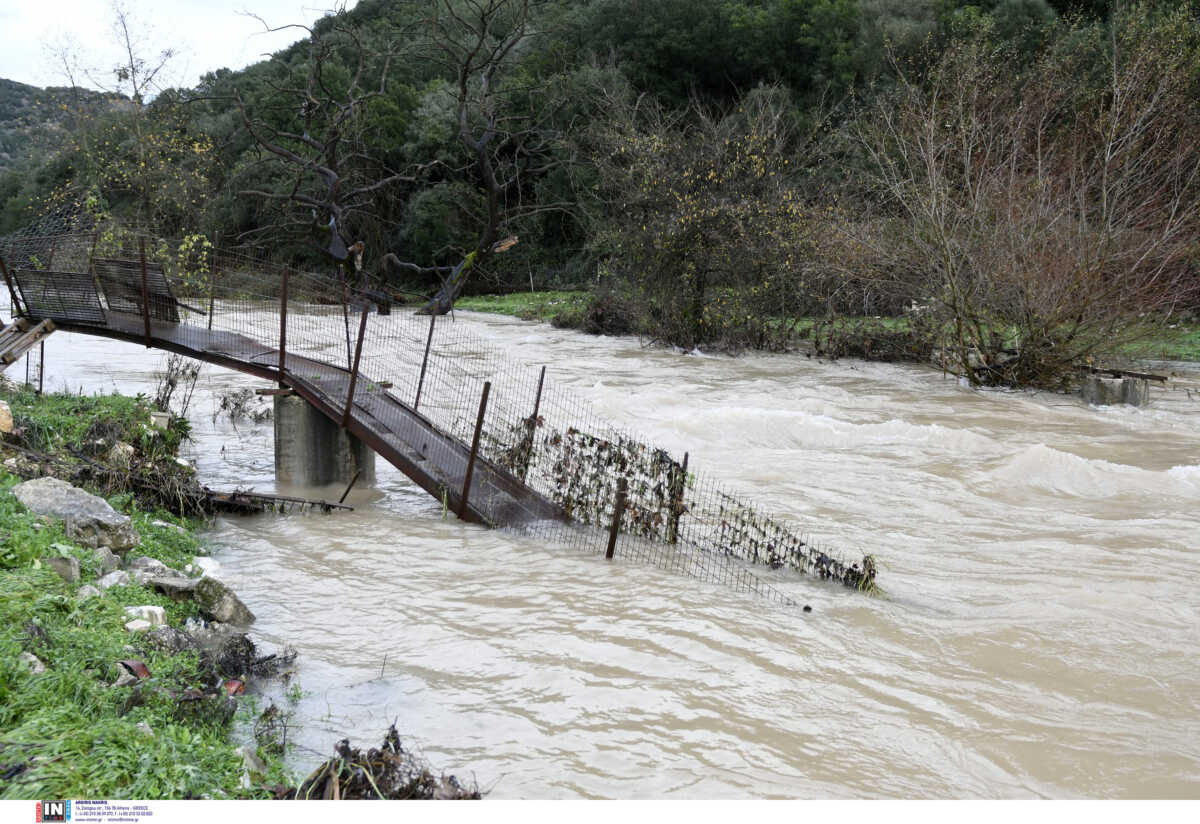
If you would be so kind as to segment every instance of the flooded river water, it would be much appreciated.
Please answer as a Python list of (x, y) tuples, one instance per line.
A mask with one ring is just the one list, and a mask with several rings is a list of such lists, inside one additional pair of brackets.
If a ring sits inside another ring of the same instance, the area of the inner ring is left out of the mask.
[[(495, 798), (1024, 797), (1200, 797), (1200, 392), (1156, 389), (1149, 408), (1089, 408), (1073, 398), (1043, 393), (973, 391), (924, 368), (765, 355), (729, 359), (643, 348), (633, 339), (597, 338), (504, 318), (461, 313), (457, 319), (518, 359), (544, 363), (612, 421), (690, 459), (770, 511), (803, 520), (815, 537), (851, 555), (875, 554), (887, 597), (873, 598), (804, 578), (778, 584), (814, 608), (809, 615), (653, 568), (624, 564), (443, 518), (440, 504), (380, 460), (377, 487), (352, 492), (353, 514), (220, 518), (209, 535), (220, 573), (257, 615), (255, 636), (299, 649), (296, 769), (311, 769), (341, 737), (374, 746), (391, 722), (437, 769), (474, 779)], [(212, 487), (274, 489), (272, 426), (212, 420), (218, 393), (263, 382), (206, 365), (190, 413), (196, 438), (184, 451)], [(142, 347), (59, 333), (47, 342), (46, 389), (151, 392), (165, 356)]]

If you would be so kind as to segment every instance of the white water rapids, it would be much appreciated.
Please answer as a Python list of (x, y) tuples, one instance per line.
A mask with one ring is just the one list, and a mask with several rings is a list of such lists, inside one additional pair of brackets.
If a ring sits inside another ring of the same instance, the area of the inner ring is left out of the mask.
[[(342, 738), (376, 747), (390, 722), (440, 770), (475, 779), (496, 798), (1021, 797), (1198, 797), (1200, 786), (1200, 391), (1154, 389), (1147, 409), (1087, 407), (1074, 398), (1052, 394), (971, 390), (931, 369), (783, 356), (710, 357), (643, 348), (633, 339), (592, 337), (504, 318), (462, 313), (457, 318), (519, 359), (543, 363), (612, 420), (725, 480), (766, 511), (802, 519), (816, 538), (851, 556), (875, 554), (886, 598), (872, 598), (817, 581), (768, 573), (770, 582), (813, 606), (812, 614), (775, 607), (744, 593), (443, 519), (440, 505), (380, 459), (378, 488), (352, 492), (353, 514), (220, 518), (210, 534), (219, 573), (257, 614), (254, 637), (298, 648), (294, 767), (306, 773)], [(211, 420), (218, 393), (263, 382), (205, 366), (191, 411), (196, 440), (183, 450), (211, 487), (273, 489), (272, 426)], [(46, 389), (149, 392), (166, 356), (142, 347), (58, 333), (46, 345)], [(1176, 384), (1196, 387), (1200, 374), (1186, 371)]]

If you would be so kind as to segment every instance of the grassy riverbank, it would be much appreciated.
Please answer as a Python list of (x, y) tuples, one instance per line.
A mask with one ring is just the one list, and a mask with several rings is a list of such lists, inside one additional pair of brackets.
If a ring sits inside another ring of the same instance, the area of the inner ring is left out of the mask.
[[(546, 321), (563, 328), (581, 328), (593, 304), (593, 296), (587, 291), (544, 291), (467, 297), (459, 300), (455, 307), (466, 310), (495, 313), (524, 319)], [(1149, 330), (1136, 341), (1124, 345), (1117, 351), (1120, 356), (1136, 360), (1200, 361), (1200, 319), (1176, 322)], [(901, 332), (909, 327), (907, 317), (877, 319), (847, 318), (848, 323), (872, 320), (882, 327)], [(793, 320), (793, 328), (802, 338), (811, 332), (818, 319), (808, 317)]]
[[(22, 479), (7, 469), (31, 474), (31, 465), (5, 449), (6, 467), (0, 471), (0, 779), (0, 798), (227, 798), (263, 796), (265, 791), (243, 787), (244, 765), (234, 734), (238, 718), (249, 721), (255, 709), (250, 699), (190, 700), (206, 682), (195, 652), (172, 652), (148, 643), (144, 634), (127, 631), (125, 607), (150, 605), (164, 608), (168, 627), (180, 627), (200, 612), (191, 599), (179, 604), (160, 592), (132, 583), (87, 596), (86, 585), (94, 585), (103, 571), (96, 552), (68, 539), (61, 521), (29, 512), (10, 492)], [(20, 440), (40, 450), (76, 447), (103, 429), (134, 441), (138, 449), (159, 449), (172, 462), (178, 436), (156, 434), (148, 427), (149, 411), (143, 402), (118, 396), (87, 398), (65, 395), (35, 396), (7, 389), (0, 396), (11, 404)], [(151, 557), (180, 570), (204, 550), (195, 532), (198, 525), (159, 511), (141, 511), (131, 493), (108, 498), (113, 507), (129, 515), (141, 541), (126, 557)], [(132, 686), (115, 686), (123, 670), (117, 662), (134, 659), (144, 663), (150, 674)], [(45, 562), (54, 557), (73, 557), (79, 561), (80, 581), (66, 581)], [(267, 783), (286, 780), (281, 761), (268, 756)]]
[(503, 295), (486, 295), (460, 298), (455, 304), (456, 308), (512, 316), (527, 320), (553, 321), (556, 317), (566, 320), (577, 314), (580, 318), (591, 302), (591, 293), (584, 291), (542, 291), (514, 293)]

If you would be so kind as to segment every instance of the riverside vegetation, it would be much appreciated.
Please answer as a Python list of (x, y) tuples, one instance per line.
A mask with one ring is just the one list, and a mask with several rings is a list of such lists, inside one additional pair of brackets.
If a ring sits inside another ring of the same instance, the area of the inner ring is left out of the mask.
[[(370, 776), (360, 770), (341, 776), (342, 762), (336, 757), (298, 784), (283, 763), (289, 741), (290, 705), (260, 707), (255, 679), (290, 676), (294, 651), (260, 654), (248, 636), (214, 620), (210, 608), (161, 586), (161, 576), (180, 579), (203, 574), (202, 521), (179, 515), (189, 499), (176, 493), (195, 474), (175, 458), (188, 427), (176, 418), (168, 429), (151, 428), (148, 399), (119, 396), (37, 395), (4, 382), (0, 396), (11, 408), (14, 426), (0, 446), (6, 460), (0, 468), (0, 798), (479, 798), (478, 789), (435, 775), (419, 757), (402, 749), (393, 727), (383, 750), (362, 755)], [(125, 553), (126, 573), (108, 550), (91, 549), (73, 528), (57, 518), (34, 514), (11, 493), (19, 482), (50, 473), (91, 486), (128, 517), (141, 542)], [(88, 452), (121, 461), (121, 471), (96, 474)], [(157, 612), (164, 625), (139, 627), (130, 621), (131, 610), (143, 616)], [(285, 692), (287, 703), (300, 698), (298, 684)], [(128, 478), (128, 490), (113, 489), (118, 478)]]
[[(168, 628), (202, 620), (194, 601), (178, 602), (159, 591), (128, 579), (97, 594), (92, 586), (105, 572), (96, 553), (66, 535), (63, 521), (30, 513), (10, 492), (25, 477), (41, 475), (42, 463), (5, 448), (7, 460), (0, 472), (0, 762), (0, 797), (227, 798), (267, 796), (263, 782), (287, 780), (280, 752), (262, 748), (254, 782), (244, 781), (247, 760), (234, 744), (237, 728), (250, 726), (258, 712), (253, 698), (233, 698), (223, 684), (250, 676), (254, 654), (216, 670), (198, 649), (168, 649), (126, 629), (128, 607), (155, 606), (164, 609)], [(102, 435), (133, 446), (153, 464), (178, 466), (173, 455), (184, 432), (179, 424), (166, 431), (149, 428), (149, 406), (144, 400), (118, 396), (35, 395), (6, 385), (0, 395), (12, 407), (15, 429), (7, 438), (68, 461), (72, 451)], [(205, 549), (196, 532), (201, 523), (174, 515), (146, 497), (123, 491), (109, 497), (114, 508), (129, 515), (142, 542), (129, 554), (150, 557), (174, 569), (186, 569)], [(80, 580), (68, 581), (50, 567), (52, 558), (74, 558), (79, 564)], [(130, 683), (122, 661), (142, 664), (143, 676)]]
[[(790, 321), (794, 342), (809, 340), (818, 353), (829, 357), (850, 356), (891, 360), (926, 360), (930, 352), (920, 344), (920, 336), (912, 334), (910, 317), (902, 315), (895, 317), (796, 318)], [(596, 316), (597, 308), (604, 305), (592, 293), (585, 291), (537, 291), (463, 297), (455, 305), (461, 309), (547, 322), (559, 328), (570, 328), (597, 334), (629, 334), (634, 330), (628, 318), (606, 323), (603, 315)], [(1126, 360), (1200, 361), (1200, 315), (1183, 313), (1168, 324), (1151, 324), (1133, 340), (1114, 349), (1113, 355)], [(895, 342), (890, 347), (886, 341), (898, 341), (901, 348), (897, 353)], [(882, 347), (875, 343), (884, 340)]]
[[(114, 221), (155, 227), (164, 234), (266, 249), (273, 258), (340, 277), (361, 270), (396, 294), (439, 295), (429, 311), (444, 311), (459, 296), (532, 290), (586, 290), (588, 304), (556, 308), (560, 321), (600, 331), (628, 331), (669, 345), (727, 350), (788, 348), (800, 337), (820, 337), (826, 350), (912, 357), (936, 350), (943, 366), (979, 384), (1068, 388), (1082, 367), (1126, 354), (1158, 354), (1200, 308), (1200, 143), (1200, 11), (1193, 0), (686, 0), (433, 0), (425, 4), (364, 0), (308, 25), (306, 39), (243, 71), (210, 71), (193, 88), (163, 87), (157, 58), (137, 54), (136, 21), (120, 10), (128, 59), (100, 98), (79, 92), (79, 105), (62, 107), (73, 91), (0, 87), (7, 167), (0, 175), (0, 232), (45, 233)], [(59, 53), (66, 81), (81, 76), (79, 54)], [(888, 332), (859, 318), (908, 318)]]

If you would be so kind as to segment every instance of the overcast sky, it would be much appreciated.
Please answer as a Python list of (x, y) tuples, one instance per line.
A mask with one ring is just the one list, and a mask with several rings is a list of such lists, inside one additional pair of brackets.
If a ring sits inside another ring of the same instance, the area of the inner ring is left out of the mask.
[[(304, 31), (293, 29), (277, 33), (264, 33), (263, 24), (243, 13), (254, 12), (273, 26), (312, 22), (337, 4), (352, 8), (358, 0), (151, 0), (121, 0), (129, 12), (136, 31), (143, 35), (146, 58), (156, 57), (164, 48), (173, 48), (178, 55), (170, 64), (170, 76), (163, 85), (193, 86), (204, 73), (221, 67), (240, 68), (303, 37)], [(119, 58), (116, 54), (111, 0), (0, 0), (0, 77), (38, 86), (67, 85), (66, 78), (45, 47), (69, 38), (77, 44), (82, 64), (93, 67), (93, 74), (102, 85), (111, 81), (111, 69)], [(84, 78), (80, 85), (97, 86)]]

